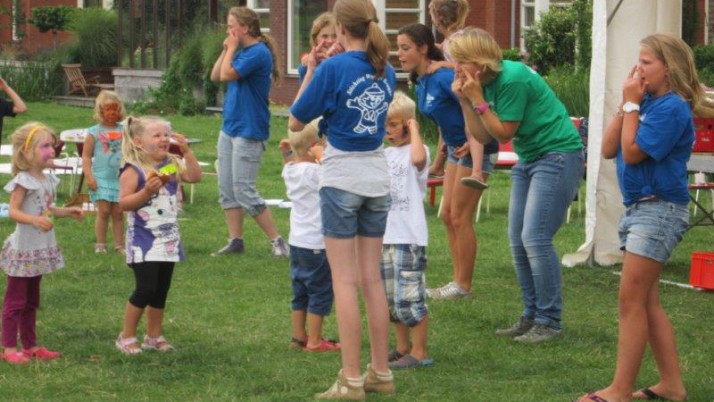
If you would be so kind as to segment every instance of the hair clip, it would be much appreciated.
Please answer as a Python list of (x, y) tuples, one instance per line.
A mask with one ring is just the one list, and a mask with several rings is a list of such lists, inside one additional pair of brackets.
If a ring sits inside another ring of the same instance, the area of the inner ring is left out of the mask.
[(31, 140), (35, 133), (41, 129), (45, 128), (45, 126), (41, 124), (36, 124), (30, 131), (25, 141), (23, 146), (23, 150), (26, 152), (31, 141)]

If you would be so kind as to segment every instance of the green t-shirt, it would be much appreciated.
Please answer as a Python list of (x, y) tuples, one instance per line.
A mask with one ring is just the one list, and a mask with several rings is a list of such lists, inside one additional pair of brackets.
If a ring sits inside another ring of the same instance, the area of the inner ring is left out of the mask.
[(540, 76), (529, 67), (520, 62), (502, 61), (503, 70), (490, 82), (484, 86), (484, 96), (492, 111), (497, 114), (500, 120), (506, 122), (521, 122), (513, 140), (514, 149), (521, 159), (530, 162), (549, 152), (572, 152), (584, 148), (581, 139), (564, 106)]

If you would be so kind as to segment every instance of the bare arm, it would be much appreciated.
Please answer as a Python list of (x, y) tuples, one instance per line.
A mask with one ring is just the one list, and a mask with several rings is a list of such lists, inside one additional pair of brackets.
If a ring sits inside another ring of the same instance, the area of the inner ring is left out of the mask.
[(418, 122), (414, 119), (409, 119), (407, 122), (410, 138), (410, 157), (412, 165), (421, 173), (426, 166), (427, 160), (427, 156), (423, 141), (420, 134), (420, 130)]
[(220, 71), (223, 60), (225, 56), (226, 49), (223, 47), (222, 51), (216, 60), (211, 71), (211, 73), (210, 78), (212, 82), (220, 82)]
[(84, 143), (82, 154), (82, 171), (84, 175), (87, 180), (87, 185), (90, 190), (96, 190), (97, 186), (95, 179), (92, 172), (92, 159), (94, 151), (94, 147), (95, 143), (93, 135), (87, 133)]
[(13, 113), (24, 113), (27, 109), (27, 108), (24, 102), (21, 98), (4, 80), (5, 79), (0, 78), (0, 89), (4, 90), (5, 92), (13, 103)]
[[(642, 151), (635, 141), (638, 128), (639, 128), (639, 111), (634, 111), (625, 114), (621, 129), (620, 144), (624, 162), (627, 164), (636, 164), (642, 161), (648, 157), (646, 153)], [(630, 102), (640, 105), (647, 88), (648, 83), (639, 76), (637, 65), (635, 65), (628, 75), (623, 86), (623, 98), (625, 103)]]
[(622, 104), (617, 109), (618, 111), (611, 119), (604, 132), (601, 153), (603, 158), (608, 159), (612, 159), (616, 157), (620, 144), (621, 140), (620, 138), (622, 130), (624, 118), (624, 115), (621, 111)]
[(159, 192), (162, 182), (158, 177), (154, 177), (148, 180), (144, 188), (137, 192), (138, 182), (138, 173), (133, 169), (128, 168), (121, 174), (119, 182), (120, 186), (120, 196), (119, 205), (122, 211), (135, 211), (144, 205)]

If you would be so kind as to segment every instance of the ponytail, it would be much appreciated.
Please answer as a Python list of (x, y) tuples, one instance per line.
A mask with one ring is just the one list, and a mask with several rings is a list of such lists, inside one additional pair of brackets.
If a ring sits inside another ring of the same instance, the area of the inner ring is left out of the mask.
[(387, 39), (375, 20), (371, 20), (369, 23), (367, 35), (367, 57), (370, 62), (376, 71), (375, 76), (380, 77), (384, 76), (384, 71), (386, 67), (389, 51), (389, 44)]
[(261, 34), (258, 38), (258, 40), (264, 43), (268, 48), (271, 54), (272, 59), (273, 63), (273, 84), (277, 86), (280, 85), (282, 78), (281, 68), (279, 58), (277, 54), (277, 45), (274, 39), (269, 34)]
[(259, 41), (265, 43), (269, 50), (270, 51), (273, 63), (273, 82), (278, 85), (282, 79), (282, 75), (277, 50), (277, 46), (275, 40), (269, 35), (262, 33), (260, 27), (260, 21), (256, 12), (250, 8), (234, 6), (229, 11), (229, 15), (231, 15), (241, 24), (248, 27), (248, 34)]
[(336, 21), (341, 24), (351, 37), (365, 40), (367, 47), (367, 58), (370, 63), (376, 70), (376, 77), (382, 77), (386, 68), (387, 61), (389, 53), (389, 43), (385, 35), (379, 27), (375, 9), (373, 3), (369, 0), (337, 0), (333, 8)]

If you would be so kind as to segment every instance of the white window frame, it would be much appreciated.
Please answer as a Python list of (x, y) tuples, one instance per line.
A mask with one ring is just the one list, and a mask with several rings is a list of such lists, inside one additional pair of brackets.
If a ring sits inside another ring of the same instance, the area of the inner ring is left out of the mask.
[(526, 50), (525, 47), (524, 32), (532, 26), (526, 23), (526, 9), (533, 9), (534, 13), (534, 23), (540, 20), (541, 14), (547, 12), (551, 6), (565, 7), (571, 5), (573, 1), (564, 1), (554, 2), (550, 0), (521, 0), (520, 27), (520, 44), (521, 50)]
[[(246, 6), (256, 12), (259, 16), (263, 14), (270, 14), (270, 9), (268, 8), (258, 8), (257, 5), (258, 0), (247, 0), (246, 2)], [(268, 26), (263, 26), (261, 23), (261, 33), (268, 34), (270, 33), (270, 27)]]
[[(107, 9), (111, 9), (113, 6), (114, 1), (112, 0), (102, 0), (102, 8)], [(85, 8), (84, 4), (86, 0), (77, 0), (77, 8)]]

